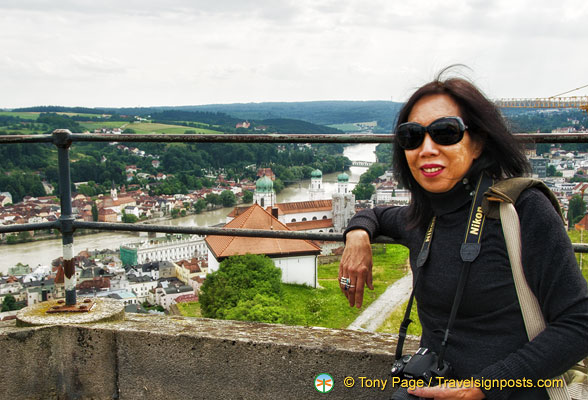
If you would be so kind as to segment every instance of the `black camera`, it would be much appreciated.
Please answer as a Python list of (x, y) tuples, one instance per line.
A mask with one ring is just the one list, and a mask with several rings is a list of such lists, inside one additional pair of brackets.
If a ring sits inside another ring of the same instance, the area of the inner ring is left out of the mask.
[[(439, 368), (439, 360), (437, 354), (431, 351), (428, 348), (420, 347), (414, 355), (406, 355), (395, 361), (390, 372), (392, 377), (401, 378), (396, 382), (400, 383), (400, 387), (391, 398), (395, 400), (412, 399), (417, 399), (417, 397), (409, 394), (405, 391), (407, 387), (424, 386), (434, 386), (439, 384), (440, 378), (449, 378), (453, 377), (453, 372), (451, 366), (445, 361), (442, 362), (441, 368)], [(416, 381), (409, 384), (411, 380)]]

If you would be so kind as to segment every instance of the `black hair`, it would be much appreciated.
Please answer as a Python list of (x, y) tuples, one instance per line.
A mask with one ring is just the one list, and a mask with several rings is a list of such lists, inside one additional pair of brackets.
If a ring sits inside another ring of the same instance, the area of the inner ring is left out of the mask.
[[(407, 121), (413, 108), (418, 101), (427, 96), (440, 94), (449, 96), (457, 103), (471, 139), (482, 146), (481, 155), (475, 160), (467, 176), (476, 178), (483, 171), (495, 179), (500, 180), (505, 178), (525, 175), (532, 169), (520, 146), (511, 133), (500, 111), (474, 84), (463, 78), (450, 78), (442, 81), (441, 75), (449, 68), (446, 68), (432, 81), (419, 88), (408, 100), (399, 113), (396, 126)], [(403, 149), (394, 140), (393, 153), (393, 165), (396, 179), (411, 192), (411, 202), (409, 206), (409, 228), (424, 227), (429, 221), (433, 214), (430, 203), (425, 191), (417, 182), (412, 175)]]

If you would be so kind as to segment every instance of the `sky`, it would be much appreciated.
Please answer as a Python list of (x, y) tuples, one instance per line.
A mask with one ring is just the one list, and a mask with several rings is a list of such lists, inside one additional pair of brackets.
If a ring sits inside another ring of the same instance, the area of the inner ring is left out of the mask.
[[(588, 84), (588, 0), (578, 0), (177, 0), (0, 0), (0, 108), (48, 105), (103, 107), (166, 106), (275, 101), (355, 100), (382, 100), (405, 101), (416, 88), (433, 79), (440, 70), (451, 64), (465, 64), (468, 68), (454, 69), (452, 73), (469, 78), (491, 98), (530, 97), (548, 97)], [(588, 95), (587, 88), (568, 95)]]

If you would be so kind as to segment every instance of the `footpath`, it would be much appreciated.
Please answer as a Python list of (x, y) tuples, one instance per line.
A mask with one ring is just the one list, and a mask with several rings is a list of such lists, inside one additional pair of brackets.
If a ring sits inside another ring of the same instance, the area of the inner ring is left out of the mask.
[(412, 272), (409, 273), (389, 286), (382, 295), (381, 295), (368, 307), (349, 325), (347, 329), (369, 331), (373, 332), (382, 325), (394, 310), (408, 300), (412, 286)]

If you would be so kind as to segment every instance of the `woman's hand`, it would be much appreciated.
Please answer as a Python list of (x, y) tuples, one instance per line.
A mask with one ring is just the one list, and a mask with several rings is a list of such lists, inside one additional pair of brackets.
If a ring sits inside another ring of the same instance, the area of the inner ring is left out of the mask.
[(424, 398), (429, 398), (437, 400), (480, 400), (485, 399), (485, 396), (481, 389), (474, 387), (463, 387), (449, 388), (442, 385), (438, 386), (411, 389), (408, 389), (408, 393), (417, 396)]
[(346, 234), (346, 242), (345, 249), (342, 256), (339, 269), (339, 283), (342, 277), (349, 279), (349, 287), (346, 291), (344, 285), (340, 285), (343, 293), (347, 298), (351, 307), (355, 305), (358, 309), (362, 306), (364, 289), (364, 284), (373, 291), (372, 274), (372, 257), (371, 246), (368, 233), (361, 229), (357, 229), (351, 231)]

